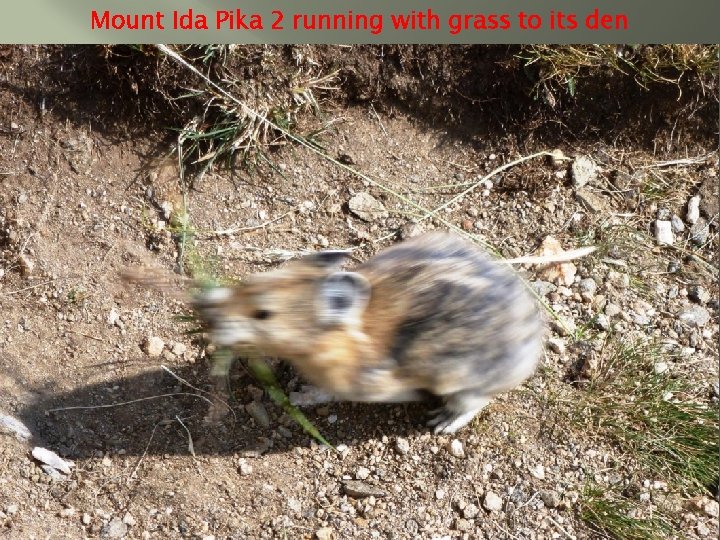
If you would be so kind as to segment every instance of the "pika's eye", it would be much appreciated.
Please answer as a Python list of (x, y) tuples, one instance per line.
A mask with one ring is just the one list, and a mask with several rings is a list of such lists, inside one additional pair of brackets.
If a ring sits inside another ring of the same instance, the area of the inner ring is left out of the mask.
[(253, 313), (253, 318), (257, 319), (258, 320), (265, 320), (269, 319), (272, 315), (270, 311), (266, 310), (258, 310)]

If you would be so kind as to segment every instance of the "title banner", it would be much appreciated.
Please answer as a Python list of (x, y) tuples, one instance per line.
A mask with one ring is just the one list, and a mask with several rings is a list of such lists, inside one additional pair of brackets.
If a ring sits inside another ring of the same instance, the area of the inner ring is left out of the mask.
[(720, 41), (720, 0), (544, 0), (473, 1), (469, 0), (278, 0), (274, 1), (220, 0), (24, 0), (20, 2), (4, 2), (0, 19), (0, 41), (4, 43), (314, 43), (659, 43), (712, 43)]

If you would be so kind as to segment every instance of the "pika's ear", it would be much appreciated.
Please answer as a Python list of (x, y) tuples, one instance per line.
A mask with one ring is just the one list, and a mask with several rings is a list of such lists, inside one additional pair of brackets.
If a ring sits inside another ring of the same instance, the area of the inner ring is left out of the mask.
[(313, 253), (302, 258), (302, 262), (307, 262), (322, 269), (333, 269), (339, 267), (342, 262), (351, 254), (351, 250), (325, 250), (319, 252)]
[(370, 284), (366, 278), (360, 274), (353, 272), (334, 272), (322, 281), (319, 291), (318, 306), (319, 318), (322, 324), (330, 326), (340, 324), (352, 324), (358, 321), (369, 301), (371, 290)]

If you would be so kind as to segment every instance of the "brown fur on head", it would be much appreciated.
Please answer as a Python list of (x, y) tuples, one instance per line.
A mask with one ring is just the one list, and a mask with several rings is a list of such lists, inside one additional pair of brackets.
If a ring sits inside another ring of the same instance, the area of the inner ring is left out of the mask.
[(362, 314), (369, 298), (370, 288), (366, 279), (358, 274), (338, 270), (339, 263), (347, 256), (347, 252), (321, 252), (289, 263), (283, 268), (262, 274), (252, 275), (236, 287), (212, 289), (201, 294), (192, 303), (211, 329), (213, 342), (221, 346), (248, 345), (256, 346), (265, 353), (293, 359), (302, 359), (315, 353), (322, 338), (335, 329), (350, 330), (359, 327)]

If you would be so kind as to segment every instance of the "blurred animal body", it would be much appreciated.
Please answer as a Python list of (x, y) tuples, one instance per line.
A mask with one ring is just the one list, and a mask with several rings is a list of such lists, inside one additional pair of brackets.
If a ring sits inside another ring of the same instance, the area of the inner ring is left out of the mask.
[(261, 353), (287, 359), (314, 388), (290, 396), (295, 404), (304, 405), (332, 400), (371, 402), (397, 402), (419, 400), (429, 393), (441, 397), (445, 403), (430, 422), (437, 432), (452, 433), (469, 423), (496, 394), (512, 390), (533, 374), (541, 352), (544, 324), (534, 299), (512, 269), (491, 259), (483, 250), (451, 233), (432, 232), (388, 248), (351, 271), (340, 270), (348, 251), (324, 251), (303, 257), (270, 272), (252, 275), (235, 287), (208, 289), (190, 300), (206, 324), (212, 341), (219, 346), (255, 346)]

